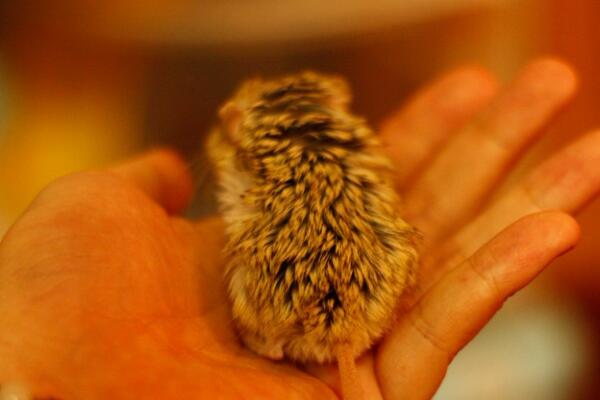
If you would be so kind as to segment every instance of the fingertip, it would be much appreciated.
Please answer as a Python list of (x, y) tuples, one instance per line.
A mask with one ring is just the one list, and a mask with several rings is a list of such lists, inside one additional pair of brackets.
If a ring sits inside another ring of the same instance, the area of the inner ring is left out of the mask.
[(451, 71), (446, 75), (445, 79), (448, 84), (457, 87), (475, 88), (480, 92), (494, 92), (498, 87), (499, 83), (495, 75), (489, 69), (477, 64), (466, 64)]
[(516, 265), (532, 265), (541, 268), (554, 259), (575, 246), (580, 237), (580, 228), (576, 220), (570, 215), (560, 211), (544, 211), (526, 216), (518, 220), (498, 235), (495, 239), (490, 242), (492, 252), (498, 254), (509, 254), (507, 261)]
[(162, 170), (172, 170), (184, 174), (187, 170), (186, 164), (185, 162), (178, 152), (170, 148), (162, 147), (149, 149), (146, 153), (141, 155), (140, 159), (144, 159), (146, 162), (150, 162), (160, 166)]
[(383, 121), (381, 131), (386, 131), (387, 127), (393, 126), (410, 115), (419, 118), (432, 114), (432, 109), (445, 113), (436, 118), (446, 115), (451, 117), (458, 113), (461, 117), (464, 113), (469, 115), (473, 112), (472, 108), (478, 108), (496, 94), (498, 87), (498, 82), (495, 76), (488, 70), (482, 66), (474, 64), (458, 67), (437, 77), (432, 82), (419, 92), (403, 107)]
[[(539, 231), (539, 233), (555, 233), (557, 238), (569, 238), (573, 240), (578, 239), (580, 234), (579, 225), (572, 215), (558, 210), (548, 210), (532, 214), (524, 217), (517, 221), (515, 225), (523, 224), (523, 225), (527, 224), (526, 231), (531, 229)], [(545, 238), (556, 237), (552, 236), (544, 235)]]
[(113, 172), (131, 182), (171, 213), (179, 212), (187, 206), (193, 194), (193, 181), (186, 163), (176, 151), (166, 148), (156, 148), (110, 169)]
[(495, 76), (488, 70), (481, 66), (473, 64), (460, 67), (448, 73), (440, 78), (437, 84), (431, 92), (432, 103), (441, 111), (451, 116), (466, 112), (470, 115), (472, 111), (479, 108), (490, 100), (498, 92), (498, 82)]
[(162, 200), (161, 202), (168, 211), (178, 212), (184, 209), (188, 204), (193, 194), (193, 180), (187, 164), (180, 154), (173, 149), (165, 148), (159, 148), (151, 151), (150, 156), (155, 158), (156, 168), (158, 172), (164, 176), (164, 181), (169, 183), (163, 187)]
[(393, 159), (402, 160), (403, 180), (412, 174), (423, 160), (438, 149), (441, 143), (445, 142), (456, 129), (461, 126), (486, 105), (496, 94), (498, 90), (498, 82), (492, 73), (479, 65), (467, 65), (455, 69), (438, 77), (424, 88), (416, 93), (409, 101), (381, 123), (379, 131), (388, 150)]
[(553, 244), (559, 253), (570, 249), (579, 241), (581, 234), (580, 226), (573, 216), (561, 211), (548, 211), (540, 213), (539, 218), (545, 218), (546, 226), (545, 231), (549, 233), (548, 237), (554, 240)]
[(577, 90), (578, 84), (578, 77), (576, 72), (570, 64), (556, 57), (549, 56), (537, 59), (524, 68), (523, 74), (524, 76), (533, 78), (543, 86), (545, 90), (552, 90), (558, 96), (569, 98), (573, 96)]

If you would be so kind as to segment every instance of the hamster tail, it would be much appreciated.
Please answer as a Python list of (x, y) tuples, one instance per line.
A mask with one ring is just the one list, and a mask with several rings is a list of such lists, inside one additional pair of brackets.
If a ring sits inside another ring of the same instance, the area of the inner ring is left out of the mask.
[(354, 357), (351, 345), (349, 344), (339, 344), (336, 353), (340, 379), (341, 389), (344, 400), (363, 400), (365, 399)]

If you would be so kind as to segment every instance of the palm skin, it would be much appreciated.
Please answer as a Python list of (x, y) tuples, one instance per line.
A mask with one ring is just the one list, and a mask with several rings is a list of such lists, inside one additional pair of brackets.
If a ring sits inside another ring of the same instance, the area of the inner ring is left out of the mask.
[[(25, 382), (35, 394), (69, 399), (314, 398), (338, 398), (340, 391), (335, 366), (301, 366), (261, 359), (241, 347), (233, 329), (222, 273), (222, 224), (217, 217), (191, 222), (177, 216), (191, 198), (191, 180), (182, 161), (169, 151), (156, 151), (106, 171), (80, 173), (63, 178), (46, 188), (5, 236), (0, 246), (0, 382)], [(443, 77), (422, 91), (382, 127), (382, 139), (399, 167), (398, 188), (403, 193), (407, 218), (421, 230), (425, 238), (419, 285), (402, 299), (402, 313), (382, 342), (358, 361), (361, 383), (369, 399), (426, 399), (433, 395), (454, 355), (478, 332), (510, 295), (527, 284), (551, 261), (574, 246), (579, 236), (577, 224), (566, 212), (574, 212), (594, 197), (600, 186), (600, 173), (594, 167), (600, 160), (600, 135), (592, 132), (548, 160), (504, 193), (496, 193), (497, 182), (510, 172), (511, 164), (551, 116), (570, 98), (576, 85), (570, 68), (552, 59), (532, 63), (500, 95), (492, 76), (477, 68), (462, 68)]]

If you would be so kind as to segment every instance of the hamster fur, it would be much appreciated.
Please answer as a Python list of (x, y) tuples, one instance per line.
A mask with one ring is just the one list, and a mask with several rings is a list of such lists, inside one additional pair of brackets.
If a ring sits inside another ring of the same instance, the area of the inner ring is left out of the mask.
[(352, 115), (348, 110), (350, 91), (342, 79), (311, 72), (304, 72), (271, 80), (253, 79), (244, 83), (220, 111), (220, 122), (209, 135), (207, 147), (215, 166), (220, 187), (219, 202), (226, 224), (226, 275), (234, 320), (241, 339), (247, 347), (259, 354), (274, 359), (284, 358), (300, 362), (329, 362), (339, 358), (338, 347), (344, 345), (354, 359), (368, 349), (389, 329), (400, 295), (414, 282), (417, 269), (416, 230), (400, 217), (398, 196), (391, 181), (392, 165), (383, 153), (379, 140), (363, 119)]

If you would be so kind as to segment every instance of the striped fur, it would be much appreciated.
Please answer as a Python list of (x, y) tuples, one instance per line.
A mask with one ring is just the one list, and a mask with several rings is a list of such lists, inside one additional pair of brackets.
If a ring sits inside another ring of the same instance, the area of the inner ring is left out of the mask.
[(342, 343), (350, 344), (355, 357), (369, 348), (389, 327), (399, 297), (414, 280), (417, 258), (414, 229), (400, 218), (398, 207), (399, 200), (391, 182), (392, 166), (381, 150), (379, 140), (363, 119), (348, 113), (349, 91), (343, 80), (310, 71), (269, 81), (256, 79), (245, 82), (221, 112), (222, 120), (209, 137), (208, 149), (215, 164), (221, 188), (219, 200), (227, 226), (228, 243), (226, 249), (228, 261), (226, 271), (234, 318), (242, 339), (248, 347), (260, 354), (275, 359), (284, 357), (301, 362), (336, 360), (335, 347)]

